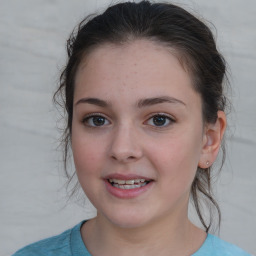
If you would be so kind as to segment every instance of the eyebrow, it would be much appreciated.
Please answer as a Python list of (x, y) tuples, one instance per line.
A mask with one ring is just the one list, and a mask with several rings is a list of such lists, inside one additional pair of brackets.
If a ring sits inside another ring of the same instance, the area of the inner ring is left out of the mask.
[(163, 103), (176, 103), (181, 104), (185, 106), (187, 105), (182, 101), (178, 99), (172, 97), (166, 96), (159, 96), (161, 97), (156, 97), (143, 99), (139, 100), (138, 105), (139, 108), (146, 107), (146, 106), (150, 106)]
[[(186, 106), (186, 104), (182, 101), (178, 99), (172, 97), (166, 96), (159, 96), (161, 97), (156, 97), (150, 98), (140, 99), (137, 104), (138, 108), (140, 108), (148, 106), (152, 106), (157, 104), (166, 103), (176, 103)], [(111, 105), (111, 104), (106, 101), (102, 100), (98, 98), (83, 98), (79, 100), (78, 100), (75, 105), (82, 104), (80, 103), (85, 103), (99, 106), (100, 107), (107, 107)]]
[(99, 106), (102, 107), (106, 107), (110, 105), (110, 104), (103, 100), (96, 98), (83, 98), (79, 100), (78, 100), (75, 105), (77, 105), (81, 103), (86, 103)]

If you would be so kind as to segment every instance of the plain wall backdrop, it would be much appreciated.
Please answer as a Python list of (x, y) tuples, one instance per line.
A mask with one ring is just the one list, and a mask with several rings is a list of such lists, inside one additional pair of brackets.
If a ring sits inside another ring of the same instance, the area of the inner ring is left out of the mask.
[[(87, 201), (85, 208), (76, 203), (76, 199), (68, 200), (66, 195), (64, 174), (61, 162), (60, 149), (57, 149), (59, 135), (56, 125), (58, 114), (52, 103), (52, 95), (58, 84), (58, 77), (66, 59), (65, 43), (74, 26), (87, 14), (103, 10), (111, 1), (78, 0), (74, 1), (64, 0), (0, 0), (0, 167), (0, 256), (6, 256), (29, 243), (57, 234), (76, 224), (83, 219), (93, 216), (94, 212)], [(222, 210), (222, 222), (220, 237), (235, 244), (256, 255), (256, 167), (256, 50), (256, 2), (252, 0), (217, 0), (213, 1), (199, 0), (181, 0), (175, 2), (211, 22), (215, 25), (217, 31), (213, 30), (220, 50), (226, 58), (230, 66), (232, 91), (231, 98), (234, 108), (229, 116), (229, 130), (227, 134), (228, 153), (227, 160), (223, 168), (221, 178), (216, 185), (217, 198)]]

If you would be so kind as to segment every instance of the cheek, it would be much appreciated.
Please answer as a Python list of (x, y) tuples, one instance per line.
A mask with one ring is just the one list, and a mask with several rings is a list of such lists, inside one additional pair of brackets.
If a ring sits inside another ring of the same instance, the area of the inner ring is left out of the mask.
[(93, 166), (96, 162), (97, 164), (97, 154), (96, 156), (93, 152), (92, 154), (92, 150), (88, 150), (88, 148), (84, 147), (77, 147), (76, 144), (73, 148), (73, 153), (74, 161), (76, 168), (78, 172), (90, 172), (93, 168)]
[(74, 162), (76, 170), (77, 177), (81, 187), (88, 198), (93, 202), (94, 195), (95, 189), (97, 190), (101, 189), (98, 186), (97, 180), (101, 177), (101, 173), (102, 167), (101, 163), (99, 150), (95, 143), (90, 143), (90, 141), (84, 142), (80, 139), (79, 141), (74, 139), (72, 142), (72, 147)]
[(96, 142), (89, 137), (80, 134), (73, 131), (72, 140), (72, 149), (74, 160), (75, 165), (78, 176), (84, 176), (89, 175), (92, 173), (97, 173), (96, 170), (98, 170), (100, 165), (102, 161), (101, 159), (103, 154), (101, 151), (101, 149)]
[(174, 180), (189, 180), (193, 179), (197, 169), (198, 163), (200, 158), (201, 146), (200, 139), (201, 141), (201, 134), (197, 133), (193, 133), (193, 137), (191, 133), (183, 133), (179, 136), (175, 136), (169, 140), (166, 140), (157, 151), (152, 146), (152, 156), (154, 159), (155, 165), (159, 168), (159, 172), (164, 175), (166, 179), (173, 181)]

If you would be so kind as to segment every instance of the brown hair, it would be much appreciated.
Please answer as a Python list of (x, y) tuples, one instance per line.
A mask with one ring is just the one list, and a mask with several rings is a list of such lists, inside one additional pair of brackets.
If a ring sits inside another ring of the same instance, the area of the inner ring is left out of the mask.
[[(90, 16), (83, 20), (79, 25), (77, 31), (73, 31), (67, 43), (68, 62), (60, 78), (60, 85), (54, 96), (55, 103), (58, 103), (64, 107), (67, 114), (67, 121), (65, 129), (63, 133), (64, 153), (64, 160), (66, 173), (70, 180), (74, 174), (70, 176), (67, 171), (67, 161), (72, 124), (73, 104), (73, 99), (75, 83), (74, 81), (77, 69), (82, 59), (94, 49), (105, 43), (109, 43), (120, 44), (132, 40), (142, 38), (159, 42), (175, 50), (183, 66), (189, 70), (193, 80), (194, 89), (201, 95), (203, 108), (202, 110), (204, 123), (215, 123), (217, 119), (217, 111), (226, 109), (226, 98), (223, 94), (223, 87), (226, 70), (226, 62), (216, 48), (215, 40), (211, 31), (204, 23), (182, 8), (172, 4), (162, 3), (151, 3), (148, 1), (142, 1), (138, 3), (130, 2), (121, 3), (111, 6), (102, 14), (94, 17)], [(210, 209), (210, 218), (208, 225), (203, 215), (199, 200), (201, 196), (217, 209), (220, 224), (220, 210), (218, 204), (213, 198), (211, 185), (212, 181), (212, 172), (210, 167), (205, 169), (198, 168), (196, 175), (191, 188), (191, 197), (200, 220), (206, 231), (208, 231), (212, 223), (212, 212)], [(225, 153), (223, 144), (223, 162)]]

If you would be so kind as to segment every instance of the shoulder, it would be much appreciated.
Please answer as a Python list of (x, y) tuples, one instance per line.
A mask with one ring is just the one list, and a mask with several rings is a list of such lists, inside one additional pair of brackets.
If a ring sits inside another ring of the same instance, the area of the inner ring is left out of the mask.
[(240, 248), (219, 238), (216, 236), (209, 234), (208, 234), (206, 239), (203, 245), (202, 246), (193, 256), (241, 256), (249, 256), (251, 255), (244, 251)]
[(11, 256), (54, 256), (59, 255), (68, 256), (72, 255), (71, 250), (71, 234), (73, 230), (79, 228), (81, 225), (81, 223), (71, 229), (67, 230), (64, 232), (58, 235), (45, 239), (39, 241), (31, 244), (19, 250), (14, 254)]

